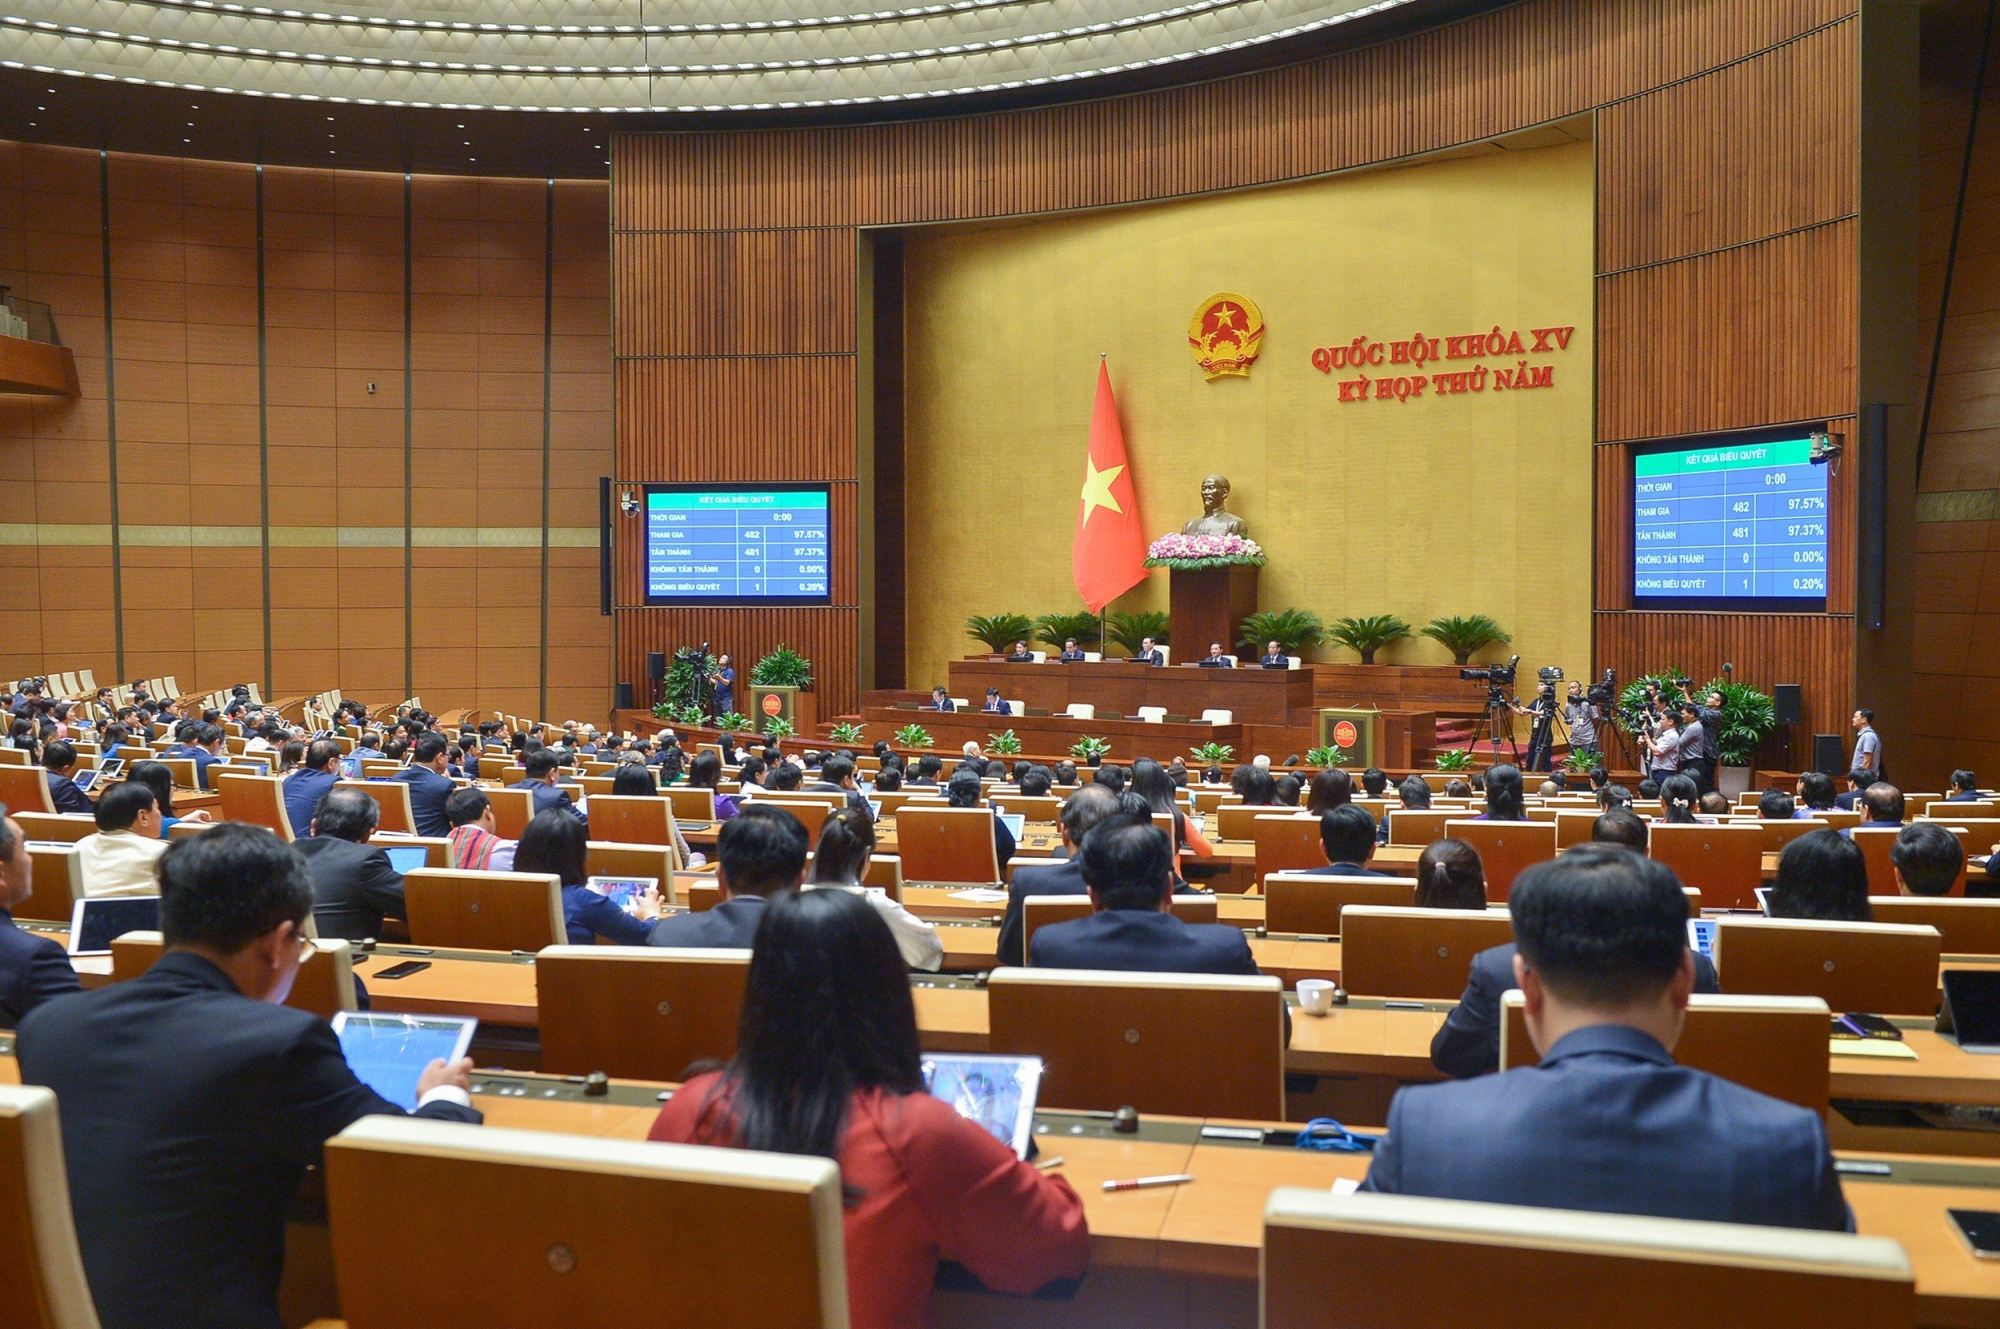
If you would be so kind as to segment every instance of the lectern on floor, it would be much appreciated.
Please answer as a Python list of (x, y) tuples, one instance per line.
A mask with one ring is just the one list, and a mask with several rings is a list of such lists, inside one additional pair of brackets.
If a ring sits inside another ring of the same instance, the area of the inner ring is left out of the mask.
[[(1258, 567), (1241, 564), (1194, 570), (1175, 568), (1170, 571), (1170, 629), (1176, 658), (1190, 663), (1205, 658), (1210, 643), (1220, 643), (1226, 652), (1234, 655), (1241, 622), (1257, 610)], [(1252, 655), (1261, 655), (1261, 641)]]

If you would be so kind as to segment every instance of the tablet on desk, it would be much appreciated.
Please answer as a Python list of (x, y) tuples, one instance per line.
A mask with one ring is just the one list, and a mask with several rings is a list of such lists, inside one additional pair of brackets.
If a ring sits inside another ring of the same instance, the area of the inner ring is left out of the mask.
[(106, 758), (100, 760), (96, 768), (97, 779), (108, 781), (119, 775), (126, 763), (124, 758), (115, 756)]
[(100, 777), (100, 772), (94, 769), (79, 772), (73, 779), (73, 783), (80, 792), (88, 793)]
[(113, 938), (130, 931), (158, 931), (160, 897), (156, 895), (110, 896), (79, 899), (74, 903), (67, 949), (71, 956), (109, 955)]
[(334, 1014), (333, 1025), (349, 1068), (378, 1094), (408, 1111), (417, 1109), (417, 1083), (431, 1061), (440, 1058), (450, 1063), (465, 1055), (478, 1021), (472, 1017), (422, 1016), (377, 1012), (342, 1011)]
[(1694, 918), (1687, 921), (1689, 947), (1704, 958), (1713, 959), (1714, 940), (1717, 925), (1714, 919)]
[(628, 910), (648, 892), (659, 888), (659, 879), (649, 877), (624, 877), (595, 875), (589, 877), (586, 883), (589, 889), (606, 897), (621, 909)]
[(1007, 814), (1003, 813), (999, 815), (999, 819), (1007, 828), (1018, 843), (1023, 835), (1025, 826), (1025, 814)]
[(1030, 1143), (1034, 1112), (1043, 1066), (1042, 1058), (968, 1054), (926, 1056), (921, 1064), (924, 1081), (932, 1096), (952, 1106), (959, 1115), (977, 1124), (1014, 1149), (1018, 1157), (1025, 1159)]
[(1759, 887), (1754, 889), (1754, 895), (1757, 901), (1760, 912), (1767, 917), (1771, 916), (1771, 887)]
[(426, 867), (429, 855), (428, 847), (421, 845), (391, 845), (384, 848), (394, 870), (401, 876)]

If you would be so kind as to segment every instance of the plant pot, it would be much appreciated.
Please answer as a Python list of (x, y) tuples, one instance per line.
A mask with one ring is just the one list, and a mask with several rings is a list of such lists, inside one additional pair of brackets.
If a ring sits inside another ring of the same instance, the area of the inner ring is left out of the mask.
[(1752, 768), (1748, 766), (1731, 766), (1726, 765), (1718, 767), (1717, 788), (1734, 802), (1741, 794), (1748, 792), (1752, 779)]

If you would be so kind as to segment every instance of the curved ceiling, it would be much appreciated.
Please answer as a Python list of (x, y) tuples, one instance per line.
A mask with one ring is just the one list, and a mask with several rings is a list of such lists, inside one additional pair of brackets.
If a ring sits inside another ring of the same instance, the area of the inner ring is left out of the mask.
[(428, 3), (277, 6), (205, 0), (11, 0), (0, 17), (0, 67), (36, 74), (64, 74), (192, 92), (407, 108), (607, 113), (685, 113), (884, 106), (1020, 90), (1164, 67), (1258, 47), (1422, 4), (1422, 0), (876, 0), (859, 5), (823, 0), (437, 0)]

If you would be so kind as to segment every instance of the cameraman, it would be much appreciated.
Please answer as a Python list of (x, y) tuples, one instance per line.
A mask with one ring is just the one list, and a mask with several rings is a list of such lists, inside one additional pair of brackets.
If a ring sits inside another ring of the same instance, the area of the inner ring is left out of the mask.
[(1660, 713), (1657, 729), (1649, 728), (1644, 737), (1644, 746), (1648, 756), (1649, 775), (1657, 782), (1680, 773), (1682, 764), (1681, 751), (1682, 740), (1677, 728), (1677, 716), (1674, 710), (1667, 708)]
[(1680, 742), (1679, 753), (1681, 772), (1693, 780), (1700, 795), (1714, 790), (1715, 763), (1712, 739), (1704, 726), (1699, 707), (1692, 701), (1684, 701), (1679, 705), (1680, 727)]
[(1551, 769), (1553, 741), (1553, 720), (1558, 708), (1554, 683), (1546, 680), (1539, 684), (1536, 695), (1530, 704), (1523, 706), (1517, 702), (1509, 703), (1514, 712), (1532, 717), (1529, 744), (1523, 768), (1532, 771), (1547, 771)]
[(1601, 713), (1599, 707), (1585, 696), (1582, 681), (1569, 682), (1567, 697), (1563, 707), (1563, 719), (1570, 731), (1572, 752), (1588, 750), (1594, 752), (1598, 750), (1597, 724)]

